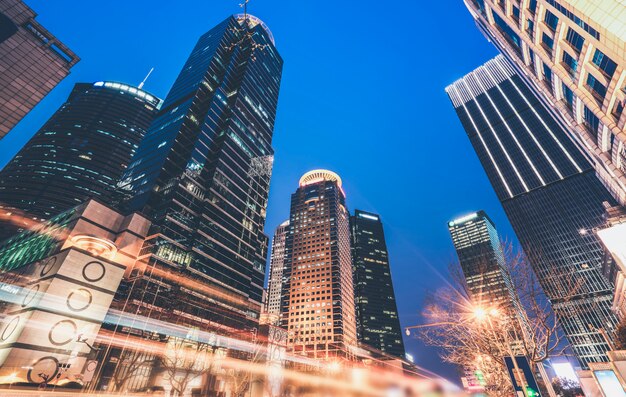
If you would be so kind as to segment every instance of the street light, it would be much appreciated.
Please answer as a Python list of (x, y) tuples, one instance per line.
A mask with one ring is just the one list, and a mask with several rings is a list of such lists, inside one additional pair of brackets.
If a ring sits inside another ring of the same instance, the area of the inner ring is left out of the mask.
[(418, 329), (423, 328), (440, 326), (447, 325), (458, 325), (464, 323), (446, 321), (444, 322), (438, 322), (426, 324), (418, 325), (411, 326), (405, 327), (405, 334), (408, 336), (412, 335), (411, 334), (411, 329)]
[[(479, 306), (474, 309), (474, 314), (479, 321), (481, 321), (486, 318), (491, 332), (498, 337), (493, 325), (492, 318), (506, 323), (507, 321), (506, 316), (502, 316), (499, 309), (496, 307), (484, 308)], [(509, 337), (508, 329), (505, 329), (503, 333), (505, 338), (504, 342), (508, 353), (511, 358), (513, 365), (521, 386), (522, 390), (532, 390), (527, 384), (517, 363), (516, 356), (512, 349)]]

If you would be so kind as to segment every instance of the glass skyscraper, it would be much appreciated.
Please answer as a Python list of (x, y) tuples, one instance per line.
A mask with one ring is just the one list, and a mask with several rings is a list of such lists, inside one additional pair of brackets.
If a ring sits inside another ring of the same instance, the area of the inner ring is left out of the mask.
[(1, 0), (0, 5), (0, 139), (4, 136), (63, 79), (69, 74), (70, 69), (80, 60), (75, 54), (35, 20), (36, 13), (20, 0)]
[(136, 269), (137, 278), (123, 286), (119, 296), (120, 302), (127, 301), (126, 310), (138, 310), (144, 305), (159, 308), (151, 311), (151, 316), (200, 327), (218, 329), (222, 332), (251, 329), (258, 324), (261, 309), (268, 238), (263, 232), (273, 158), (272, 140), (283, 62), (277, 51), (271, 32), (262, 21), (250, 14), (229, 17), (200, 37), (164, 102), (160, 112), (141, 142), (132, 162), (119, 185), (123, 206), (130, 210), (141, 210), (153, 220), (153, 230), (142, 252), (150, 256), (148, 269)]
[(623, 30), (626, 17), (626, 4), (619, 0), (528, 0), (524, 1), (502, 0), (464, 0), (478, 27), (507, 58), (519, 74), (531, 87), (572, 138), (590, 159), (599, 177), (611, 192), (622, 204), (626, 204), (626, 88), (626, 35)]
[[(114, 82), (77, 83), (66, 101), (32, 138), (0, 172), (0, 210), (4, 212), (14, 212), (36, 221), (45, 220), (80, 204), (91, 197), (106, 203), (111, 201), (116, 185), (129, 163), (147, 129), (157, 113), (160, 99), (144, 91), (127, 85)], [(5, 238), (19, 230), (20, 223), (7, 223), (13, 218), (9, 217), (0, 223), (0, 239)]]
[(312, 170), (301, 177), (298, 188), (291, 198), (290, 223), (286, 243), (286, 263), (284, 277), (285, 281), (282, 306), (281, 326), (288, 330), (288, 345), (291, 350), (317, 358), (352, 357), (357, 340), (350, 240), (349, 215), (340, 177), (331, 171), (323, 170)]
[(528, 257), (574, 351), (584, 367), (589, 362), (607, 361), (606, 352), (609, 348), (598, 329), (602, 328), (610, 334), (616, 323), (615, 315), (611, 311), (612, 287), (602, 273), (603, 251), (596, 234), (580, 232), (604, 225), (605, 205), (613, 205), (615, 201), (596, 176), (593, 167), (535, 95), (525, 84), (506, 59), (499, 56), (451, 85), (446, 89), (471, 142), (512, 225), (525, 253)]
[(404, 358), (404, 347), (392, 279), (388, 253), (382, 222), (379, 215), (355, 209), (354, 215), (350, 217), (351, 239), (356, 316), (357, 320), (357, 334), (359, 342), (399, 358)]
[(448, 222), (448, 227), (473, 304), (481, 307), (494, 306), (509, 311), (517, 309), (518, 299), (512, 288), (510, 277), (506, 267), (504, 254), (499, 236), (494, 223), (484, 211), (479, 211)]

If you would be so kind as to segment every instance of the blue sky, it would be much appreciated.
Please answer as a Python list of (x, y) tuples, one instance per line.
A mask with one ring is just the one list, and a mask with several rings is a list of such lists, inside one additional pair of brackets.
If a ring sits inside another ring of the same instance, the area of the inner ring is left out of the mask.
[[(410, 1), (304, 1), (250, 0), (250, 12), (267, 22), (274, 35), (278, 49), (285, 61), (274, 140), (275, 157), (266, 230), (271, 235), (275, 227), (288, 217), (290, 197), (302, 173), (314, 168), (328, 168), (342, 175), (349, 207), (380, 213), (385, 225), (402, 325), (417, 324), (424, 293), (443, 285), (447, 264), (456, 258), (445, 223), (452, 218), (482, 208), (494, 219), (503, 238), (513, 238), (513, 233), (443, 88), (496, 55), (496, 51), (478, 31), (461, 0)], [(138, 84), (152, 66), (155, 70), (144, 88), (163, 99), (199, 36), (230, 14), (239, 12), (238, 0), (156, 2), (145, 0), (93, 2), (73, 0), (26, 0), (39, 15), (37, 20), (83, 58), (66, 78), (0, 143), (0, 166), (4, 165), (64, 101), (75, 83), (109, 80)], [(407, 339), (407, 349), (420, 365), (452, 377), (455, 371), (438, 363), (436, 356), (413, 339)]]

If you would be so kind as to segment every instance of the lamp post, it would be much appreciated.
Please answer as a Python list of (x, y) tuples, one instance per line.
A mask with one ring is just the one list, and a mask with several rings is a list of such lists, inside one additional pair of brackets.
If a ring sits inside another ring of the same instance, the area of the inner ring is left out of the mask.
[[(496, 331), (493, 324), (493, 320), (501, 321), (503, 324), (507, 324), (508, 321), (504, 315), (503, 317), (497, 308), (488, 308), (476, 307), (474, 310), (474, 314), (479, 322), (486, 319), (490, 330), (494, 335), (497, 340), (497, 336)], [(511, 346), (508, 329), (504, 328), (504, 340), (508, 353), (511, 358), (513, 365), (523, 391), (526, 395), (529, 387), (521, 370), (518, 365), (515, 354)]]

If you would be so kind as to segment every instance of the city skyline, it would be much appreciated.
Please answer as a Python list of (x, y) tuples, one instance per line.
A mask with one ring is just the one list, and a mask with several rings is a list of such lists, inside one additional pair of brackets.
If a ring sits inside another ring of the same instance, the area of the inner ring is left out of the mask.
[[(403, 291), (404, 302), (415, 300), (413, 292), (409, 287), (412, 283), (416, 282), (424, 288), (433, 280), (438, 281), (439, 277), (428, 266), (441, 270), (452, 254), (452, 248), (447, 238), (445, 224), (445, 220), (453, 216), (466, 212), (469, 208), (478, 207), (484, 207), (484, 200), (491, 200), (491, 206), (487, 206), (490, 213), (500, 214), (498, 218), (498, 224), (506, 224), (498, 205), (493, 199), (493, 195), (480, 192), (478, 196), (473, 198), (473, 204), (467, 202), (452, 204), (446, 201), (446, 206), (436, 205), (436, 213), (432, 215), (431, 220), (426, 223), (429, 229), (438, 230), (436, 242), (434, 243), (420, 235), (420, 229), (412, 230), (415, 223), (408, 219), (403, 221), (393, 209), (394, 203), (385, 203), (378, 194), (369, 194), (368, 191), (377, 188), (372, 184), (364, 182), (364, 178), (370, 178), (367, 172), (357, 171), (345, 160), (338, 156), (315, 154), (319, 148), (314, 147), (304, 161), (297, 163), (289, 163), (297, 157), (301, 157), (303, 152), (297, 152), (291, 156), (282, 149), (283, 160), (279, 155), (278, 160), (277, 172), (273, 178), (269, 218), (266, 229), (271, 231), (273, 227), (285, 219), (284, 198), (280, 198), (285, 185), (289, 185), (289, 178), (285, 175), (300, 174), (319, 165), (328, 165), (329, 168), (336, 169), (350, 181), (346, 186), (356, 208), (364, 208), (380, 213), (385, 217), (389, 235), (393, 245), (390, 250), (394, 267), (402, 270), (394, 272), (394, 278), (399, 278), (401, 282), (395, 287), (399, 291)], [(440, 99), (446, 96), (437, 91), (460, 75), (483, 63), (489, 57), (483, 54), (473, 56), (474, 65), (470, 66), (460, 66), (453, 71), (449, 71), (433, 89)], [(146, 88), (162, 97), (167, 93), (164, 89), (153, 89), (154, 85), (159, 86), (159, 84), (168, 85), (175, 76), (163, 76), (164, 71), (157, 66), (155, 73), (148, 81)], [(114, 79), (128, 83), (140, 81), (149, 68), (146, 64), (146, 71), (133, 70), (134, 80), (128, 78), (129, 73), (119, 77), (115, 76), (103, 75), (111, 72), (100, 72), (98, 76), (93, 75), (92, 80), (99, 79)], [(417, 323), (417, 313), (419, 309), (419, 299), (405, 308), (401, 316), (405, 325)], [(291, 144), (290, 132), (285, 128), (289, 123), (282, 121), (278, 142), (282, 148), (293, 148), (299, 146)], [(417, 280), (413, 277), (404, 277), (416, 266), (426, 266), (426, 272), (430, 274), (429, 281)], [(281, 27), (278, 23), (278, 17), (272, 17), (272, 12), (265, 13), (255, 10), (251, 10), (269, 23), (275, 33)], [(221, 20), (223, 15), (216, 11), (214, 17), (209, 18), (203, 17), (197, 29), (204, 29)], [(453, 181), (454, 188), (448, 188), (450, 193), (460, 189), (468, 189), (472, 184), (463, 180), (464, 178), (459, 175)], [(371, 150), (375, 148), (371, 145), (372, 139), (375, 135), (360, 137), (359, 147), (363, 150)], [(37, 8), (41, 18), (47, 21), (52, 18), (51, 13), (46, 14), (46, 5), (33, 2), (32, 7)], [(406, 207), (415, 191), (410, 189), (402, 191), (400, 198), (408, 197), (406, 200), (397, 200), (400, 204)], [(465, 27), (469, 26), (468, 32), (473, 27), (470, 20), (466, 17), (464, 8), (459, 4), (459, 19), (465, 22)], [(276, 34), (279, 45), (287, 45), (289, 41), (286, 34)], [(280, 102), (281, 112), (285, 113), (285, 106), (293, 100), (286, 99), (282, 93)], [(408, 254), (413, 254), (417, 251), (422, 251), (423, 259), (416, 260), (412, 259), (407, 260)], [(399, 178), (389, 179), (388, 183), (401, 188), (407, 189), (407, 185), (397, 184), (402, 180)], [(426, 198), (426, 204), (431, 204), (440, 199), (445, 194), (441, 193), (430, 199)], [(310, 132), (315, 130), (322, 134), (329, 133), (315, 127), (306, 125), (306, 130)], [(392, 148), (398, 148), (399, 141), (390, 146), (382, 146), (383, 154)], [(187, 52), (194, 39), (190, 35), (187, 39), (187, 48), (180, 51), (183, 53)], [(228, 5), (228, 12), (233, 13), (238, 11), (235, 5)], [(457, 151), (463, 159), (463, 154), (467, 152), (467, 148), (461, 149), (457, 147)], [(424, 358), (413, 347), (412, 351), (419, 360)], [(494, 54), (495, 52), (485, 45), (485, 53)], [(380, 119), (374, 119), (374, 126), (382, 126)], [(413, 159), (411, 162), (402, 161), (395, 165), (413, 164)], [(387, 171), (381, 170), (373, 170), (377, 176)], [(476, 33), (476, 43), (481, 42), (482, 38)], [(302, 124), (302, 119), (296, 119), (295, 125)], [(415, 131), (416, 137), (420, 137), (423, 132)], [(401, 247), (407, 240), (409, 243), (407, 248)], [(502, 233), (508, 236), (513, 235), (510, 231)], [(480, 169), (475, 161), (473, 169)], [(440, 171), (451, 172), (451, 167)], [(441, 107), (445, 108), (448, 103), (442, 102)], [(337, 116), (337, 111), (331, 109), (331, 113)], [(280, 115), (279, 118), (290, 118), (290, 116)], [(401, 135), (400, 138), (406, 139), (409, 135)], [(448, 122), (451, 129), (455, 122)], [(177, 65), (171, 69), (178, 68), (182, 65)], [(293, 97), (294, 88), (290, 87)], [(113, 67), (114, 73), (120, 73)], [(58, 107), (58, 101), (52, 106)], [(410, 210), (404, 213), (411, 215)], [(18, 128), (26, 128), (26, 124)], [(467, 176), (472, 173), (468, 169)], [(373, 103), (366, 102), (370, 107)], [(352, 140), (353, 148), (356, 141)], [(297, 78), (291, 77), (292, 82)], [(400, 259), (394, 260), (395, 255)], [(254, 7), (261, 7), (259, 3)], [(59, 35), (64, 34), (61, 29)], [(293, 66), (292, 73), (297, 66)], [(39, 123), (32, 122), (32, 126)], [(40, 128), (40, 124), (33, 128)], [(276, 210), (279, 206), (283, 210)], [(141, 54), (140, 48), (137, 54)], [(161, 82), (167, 79), (167, 83)], [(290, 120), (291, 125), (295, 122)], [(85, 54), (84, 50), (80, 55)], [(324, 135), (319, 138), (324, 139)], [(482, 186), (486, 186), (485, 181)]]

